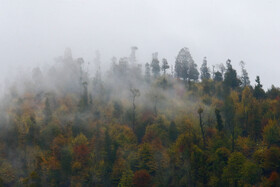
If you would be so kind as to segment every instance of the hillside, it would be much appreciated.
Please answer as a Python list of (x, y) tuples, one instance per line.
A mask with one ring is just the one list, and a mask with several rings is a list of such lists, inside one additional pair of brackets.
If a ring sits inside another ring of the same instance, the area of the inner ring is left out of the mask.
[(66, 50), (64, 56), (56, 59), (54, 65), (47, 69), (33, 68), (31, 75), (23, 75), (7, 88), (1, 100), (0, 131), (0, 182), (2, 186), (116, 186), (124, 187), (137, 186), (254, 186), (280, 186), (280, 89), (273, 86), (266, 91), (262, 87), (260, 77), (256, 77), (256, 82), (250, 82), (244, 61), (240, 63), (242, 75), (238, 75), (230, 60), (212, 70), (205, 57), (199, 68), (187, 48), (181, 48), (174, 62), (169, 62), (165, 59), (158, 59), (157, 53), (153, 54), (150, 62), (142, 65), (138, 62), (135, 53), (137, 48), (133, 48), (130, 57), (112, 58), (110, 71), (102, 71), (100, 56), (97, 52), (94, 62), (95, 69), (91, 70), (83, 58), (73, 58), (70, 49)]

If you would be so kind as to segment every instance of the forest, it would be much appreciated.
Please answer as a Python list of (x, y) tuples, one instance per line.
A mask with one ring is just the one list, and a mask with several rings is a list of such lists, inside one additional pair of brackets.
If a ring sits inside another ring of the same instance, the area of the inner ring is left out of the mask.
[(254, 82), (250, 82), (245, 62), (241, 61), (238, 67), (233, 67), (230, 58), (220, 65), (210, 66), (206, 57), (198, 64), (194, 61), (189, 49), (185, 47), (178, 51), (173, 62), (169, 62), (164, 58), (159, 60), (158, 53), (152, 53), (150, 63), (139, 62), (136, 55), (137, 47), (132, 47), (129, 56), (119, 58), (113, 57), (107, 70), (102, 69), (101, 56), (97, 51), (91, 65), (81, 57), (72, 57), (71, 49), (67, 48), (63, 56), (57, 57), (52, 65), (46, 68), (35, 67), (25, 74), (19, 74), (17, 78), (9, 83), (1, 99), (0, 112), (0, 186), (45, 186), (150, 187), (192, 187), (207, 186), (212, 187), (237, 186), (280, 186), (280, 89), (272, 85), (269, 89), (264, 90), (260, 77), (256, 77)]

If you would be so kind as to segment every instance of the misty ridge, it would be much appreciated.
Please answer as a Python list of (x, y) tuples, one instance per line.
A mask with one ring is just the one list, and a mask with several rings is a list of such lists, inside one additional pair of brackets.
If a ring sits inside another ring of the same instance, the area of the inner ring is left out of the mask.
[[(57, 98), (70, 99), (79, 115), (92, 115), (91, 112), (95, 114), (101, 115), (98, 106), (114, 106), (116, 110), (126, 110), (128, 119), (122, 122), (129, 126), (135, 126), (135, 122), (131, 122), (130, 112), (136, 112), (135, 104), (137, 104), (137, 110), (149, 111), (156, 116), (161, 113), (167, 114), (167, 109), (173, 111), (168, 117), (171, 121), (174, 120), (178, 112), (196, 114), (196, 110), (200, 107), (207, 109), (211, 102), (208, 97), (201, 99), (200, 95), (206, 93), (210, 96), (215, 95), (219, 98), (223, 98), (229, 93), (228, 89), (240, 87), (239, 90), (246, 87), (253, 89), (250, 83), (249, 77), (243, 61), (239, 62), (242, 75), (237, 75), (231, 64), (229, 59), (223, 64), (209, 65), (205, 56), (201, 61), (200, 68), (194, 60), (188, 48), (182, 48), (178, 53), (174, 62), (168, 62), (165, 58), (159, 59), (157, 52), (151, 54), (151, 58), (150, 62), (142, 63), (137, 60), (137, 52), (138, 48), (134, 46), (128, 56), (119, 58), (112, 57), (110, 62), (102, 62), (100, 52), (96, 50), (93, 62), (89, 62), (80, 57), (76, 58), (72, 56), (72, 52), (70, 48), (66, 48), (63, 56), (55, 57), (52, 65), (47, 65), (42, 68), (36, 67), (26, 71), (19, 70), (15, 77), (11, 76), (6, 82), (3, 93), (3, 110), (5, 111), (13, 101), (29, 99), (33, 100), (34, 110), (37, 105), (44, 105), (47, 99), (50, 106), (50, 110), (54, 110), (58, 109)], [(234, 77), (230, 77), (227, 84), (233, 84), (228, 87), (223, 84), (228, 80), (224, 80), (226, 71), (233, 71)], [(206, 113), (208, 120), (215, 120), (214, 109), (209, 109), (210, 111)], [(66, 119), (65, 124), (67, 124), (68, 115), (59, 116)], [(271, 90), (280, 90), (272, 86)], [(138, 92), (135, 97), (134, 91)], [(73, 116), (68, 119), (73, 120)]]
[[(68, 93), (81, 93), (85, 83), (92, 94), (96, 94), (100, 88), (94, 89), (94, 85), (103, 83), (103, 84), (118, 90), (119, 96), (122, 92), (127, 92), (131, 87), (135, 86), (141, 88), (145, 91), (156, 79), (163, 78), (162, 82), (158, 80), (161, 88), (169, 88), (166, 79), (171, 78), (176, 78), (182, 82), (187, 86), (186, 82), (203, 82), (204, 76), (208, 79), (212, 78), (213, 80), (222, 81), (226, 69), (225, 65), (230, 62), (229, 58), (225, 63), (209, 65), (207, 65), (207, 58), (201, 59), (201, 63), (195, 63), (188, 48), (183, 48), (176, 58), (180, 58), (180, 53), (186, 52), (187, 63), (176, 63), (175, 57), (173, 62), (168, 62), (165, 58), (159, 59), (157, 51), (151, 55), (150, 62), (138, 62), (136, 55), (137, 47), (131, 47), (131, 54), (127, 57), (116, 58), (112, 57), (110, 62), (106, 61), (102, 63), (101, 54), (97, 50), (93, 62), (89, 62), (81, 57), (73, 58), (72, 53), (70, 48), (66, 48), (63, 56), (54, 58), (54, 63), (50, 63), (41, 67), (28, 68), (28, 70), (18, 68), (14, 70), (15, 74), (8, 78), (6, 77), (6, 82), (2, 84), (3, 92), (8, 95), (21, 94), (27, 91), (31, 91), (35, 93), (46, 92), (53, 92), (57, 94)], [(239, 81), (245, 77), (247, 82), (243, 83), (246, 87), (250, 85), (249, 77), (245, 67), (245, 63), (241, 60), (240, 67), (242, 75), (238, 76)], [(205, 71), (207, 75), (201, 75), (199, 71)], [(184, 59), (176, 59), (180, 61)]]
[[(137, 104), (137, 109), (148, 110), (156, 116), (167, 109), (174, 108), (174, 113), (169, 115), (172, 120), (176, 115), (175, 111), (182, 110), (183, 113), (192, 111), (192, 106), (197, 107), (204, 104), (200, 98), (196, 96), (197, 89), (194, 83), (199, 83), (200, 78), (198, 66), (193, 60), (188, 48), (182, 48), (179, 53), (175, 64), (170, 65), (165, 58), (159, 60), (157, 51), (151, 55), (151, 61), (143, 64), (137, 61), (136, 54), (138, 47), (131, 47), (131, 54), (126, 57), (117, 58), (112, 56), (111, 62), (102, 62), (100, 53), (96, 50), (93, 62), (87, 62), (82, 57), (74, 58), (70, 48), (66, 48), (63, 56), (55, 57), (53, 65), (49, 65), (42, 68), (37, 67), (17, 73), (15, 78), (11, 76), (6, 82), (3, 96), (3, 110), (5, 111), (13, 101), (15, 105), (26, 100), (32, 100), (34, 109), (38, 106), (45, 105), (46, 99), (50, 106), (50, 110), (55, 110), (61, 107), (57, 103), (59, 98), (70, 99), (77, 112), (84, 117), (92, 114), (102, 115), (97, 106), (113, 105), (118, 112), (123, 112), (122, 105), (127, 111), (128, 118), (132, 109), (136, 110), (135, 104)], [(225, 68), (223, 64), (217, 65), (217, 76), (215, 77), (215, 72), (212, 73), (207, 65), (207, 60), (205, 57), (201, 68), (205, 75), (201, 75), (202, 79), (210, 79), (211, 73), (218, 82), (222, 81), (222, 77), (225, 72)], [(60, 116), (65, 119), (65, 124), (72, 120), (74, 116), (66, 115)], [(131, 119), (122, 122), (131, 127)], [(102, 64), (109, 64), (109, 68), (102, 70)], [(187, 95), (185, 95), (185, 89), (192, 91)], [(135, 97), (135, 91), (138, 92)], [(213, 65), (213, 71), (215, 70)]]

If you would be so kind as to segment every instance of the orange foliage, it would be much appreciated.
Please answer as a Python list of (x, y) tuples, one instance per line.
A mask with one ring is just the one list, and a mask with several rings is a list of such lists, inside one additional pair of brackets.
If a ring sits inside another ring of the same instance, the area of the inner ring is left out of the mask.
[(58, 160), (53, 156), (49, 157), (48, 159), (44, 159), (43, 157), (43, 166), (49, 170), (56, 170), (60, 169), (60, 164)]
[(62, 135), (57, 136), (56, 138), (54, 138), (51, 149), (52, 149), (52, 152), (53, 156), (54, 156), (59, 159), (60, 157), (60, 153), (62, 146), (66, 145), (67, 141), (67, 139)]

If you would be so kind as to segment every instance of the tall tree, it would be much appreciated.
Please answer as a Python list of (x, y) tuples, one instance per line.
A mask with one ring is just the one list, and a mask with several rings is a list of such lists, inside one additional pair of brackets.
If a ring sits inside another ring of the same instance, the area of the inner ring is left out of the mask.
[(157, 53), (153, 53), (153, 58), (151, 64), (152, 71), (155, 79), (157, 77), (160, 75), (160, 67), (158, 57), (158, 53), (156, 52)]
[(214, 76), (213, 80), (217, 82), (219, 82), (223, 81), (223, 76), (221, 72), (217, 71), (216, 71), (214, 75)]
[(228, 162), (228, 165), (224, 168), (222, 177), (223, 179), (227, 184), (226, 186), (232, 186), (236, 187), (238, 186), (238, 182), (241, 180), (242, 176), (241, 170), (243, 165), (246, 160), (246, 159), (243, 154), (239, 152), (236, 152), (230, 155)]
[(232, 100), (231, 96), (228, 96), (225, 101), (224, 108), (224, 113), (226, 126), (229, 130), (231, 134), (232, 142), (232, 152), (234, 152), (235, 148), (235, 108), (233, 98)]
[(215, 112), (217, 124), (216, 127), (220, 133), (223, 129), (223, 123), (222, 118), (220, 112), (220, 110), (219, 109), (215, 109)]
[(185, 47), (180, 50), (176, 58), (175, 65), (175, 71), (177, 78), (183, 78), (184, 82), (185, 81), (189, 78), (189, 64), (191, 60), (192, 62), (192, 58), (190, 54), (189, 49)]
[(138, 151), (137, 158), (138, 156), (139, 163), (138, 167), (139, 169), (143, 169), (147, 171), (148, 173), (153, 174), (155, 173), (156, 169), (156, 161), (153, 155), (153, 152), (151, 144), (145, 143), (141, 145), (140, 144)]
[(148, 82), (150, 82), (151, 76), (151, 72), (150, 74), (151, 69), (150, 71), (150, 67), (149, 63), (146, 63), (145, 66), (145, 80)]
[(133, 107), (132, 114), (132, 126), (133, 132), (135, 127), (136, 113), (136, 108), (135, 101), (136, 97), (139, 97), (140, 95), (140, 91), (138, 89), (132, 88), (131, 87), (130, 91), (132, 95), (132, 103)]
[(157, 112), (158, 114), (157, 109), (158, 97), (156, 94), (154, 97), (154, 112), (156, 118), (157, 116)]
[(118, 183), (118, 187), (132, 187), (133, 185), (133, 179), (134, 175), (132, 170), (128, 169), (126, 169), (122, 174), (122, 175), (119, 185)]
[(250, 84), (250, 82), (247, 70), (245, 68), (245, 63), (246, 62), (242, 61), (240, 63), (242, 73), (241, 80), (241, 86), (244, 87), (249, 86)]
[(200, 69), (201, 73), (200, 77), (202, 81), (203, 80), (207, 80), (210, 79), (210, 74), (209, 67), (207, 65), (207, 59), (208, 58), (204, 57), (203, 62)]
[(197, 81), (199, 78), (199, 71), (197, 69), (197, 64), (192, 60), (191, 62), (190, 60), (189, 67), (189, 80)]
[(170, 121), (172, 122), (170, 123), (168, 131), (169, 135), (171, 141), (173, 142), (177, 139), (178, 135), (178, 130), (174, 121)]
[(202, 119), (202, 117), (203, 109), (200, 107), (197, 112), (198, 112), (199, 116), (199, 122), (202, 136), (203, 140), (203, 146), (205, 150), (206, 145), (206, 141), (205, 137), (204, 126)]
[(181, 49), (181, 50), (177, 56), (175, 63), (175, 75), (178, 79), (182, 77), (182, 74), (183, 62), (185, 59), (185, 55), (183, 49)]
[(230, 88), (234, 89), (238, 87), (240, 85), (240, 81), (237, 77), (237, 74), (235, 68), (234, 70), (231, 64), (231, 60), (229, 58), (226, 63), (227, 67), (224, 79), (224, 86), (225, 84), (226, 88)]
[(255, 85), (254, 92), (254, 97), (258, 99), (264, 99), (266, 96), (265, 92), (262, 87), (264, 86), (260, 83), (260, 78), (261, 77), (257, 76), (255, 81), (256, 81), (257, 84)]
[(81, 111), (83, 111), (87, 109), (88, 107), (89, 102), (87, 101), (89, 100), (88, 97), (88, 85), (86, 81), (84, 82), (83, 83), (83, 90), (84, 90), (82, 95), (81, 96), (80, 103), (80, 107)]
[(164, 57), (162, 60), (162, 65), (161, 69), (162, 69), (164, 73), (164, 77), (166, 73), (166, 70), (170, 68), (170, 67), (166, 59)]
[(223, 77), (226, 70), (226, 68), (223, 63), (222, 63), (218, 65), (219, 70), (221, 73)]

